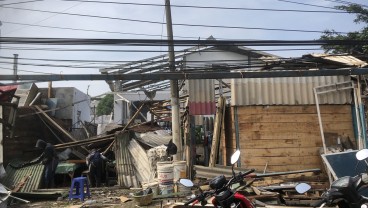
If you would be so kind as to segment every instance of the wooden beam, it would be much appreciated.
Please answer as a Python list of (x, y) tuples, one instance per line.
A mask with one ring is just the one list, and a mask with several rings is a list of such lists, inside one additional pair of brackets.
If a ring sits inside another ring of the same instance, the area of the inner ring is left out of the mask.
[(38, 106), (36, 105), (35, 107), (49, 122), (61, 132), (66, 136), (73, 141), (77, 141), (72, 135), (58, 124), (49, 116)]
[[(132, 117), (124, 127), (122, 131), (120, 132), (123, 132), (132, 124), (134, 120), (140, 112), (145, 104), (143, 102), (142, 104)], [(111, 143), (102, 154), (106, 154), (107, 151), (114, 145), (115, 141), (115, 140), (112, 142)]]
[(216, 113), (215, 123), (214, 128), (214, 132), (212, 142), (211, 152), (210, 156), (209, 167), (213, 167), (215, 166), (218, 155), (218, 150), (220, 142), (221, 135), (222, 123), (224, 119), (224, 114), (226, 102), (225, 98), (221, 96), (218, 100), (218, 105)]

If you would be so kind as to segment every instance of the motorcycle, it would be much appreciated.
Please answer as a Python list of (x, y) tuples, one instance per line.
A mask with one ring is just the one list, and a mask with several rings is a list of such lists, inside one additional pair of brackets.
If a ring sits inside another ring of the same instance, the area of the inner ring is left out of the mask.
[[(256, 170), (252, 169), (244, 173), (240, 172), (237, 175), (234, 170), (234, 165), (238, 160), (240, 156), (240, 151), (238, 150), (231, 156), (232, 172), (232, 176), (228, 181), (224, 175), (218, 176), (212, 179), (209, 183), (211, 190), (207, 191), (203, 191), (198, 187), (200, 193), (185, 203), (184, 202), (184, 206), (187, 206), (193, 202), (192, 206), (200, 202), (203, 207), (207, 204), (207, 198), (213, 196), (214, 196), (211, 202), (215, 208), (256, 208), (255, 204), (252, 202), (245, 196), (236, 190), (231, 189), (232, 184), (240, 183), (245, 186), (248, 184), (243, 184), (246, 177)], [(311, 188), (308, 184), (300, 184), (296, 186), (296, 190), (300, 193), (304, 193)], [(187, 187), (193, 187), (194, 185), (192, 181), (188, 179), (180, 179), (179, 182), (183, 185)]]
[[(368, 208), (368, 198), (362, 195), (361, 192), (367, 187), (368, 183), (368, 173), (362, 173), (352, 177), (350, 176), (341, 177), (333, 182), (328, 190), (321, 195), (321, 200), (316, 202), (311, 205), (314, 207), (319, 207), (321, 208), (325, 206), (336, 206), (340, 208)], [(368, 149), (364, 149), (357, 152), (356, 157), (358, 161), (364, 161), (368, 168), (368, 163), (366, 159), (368, 158)]]

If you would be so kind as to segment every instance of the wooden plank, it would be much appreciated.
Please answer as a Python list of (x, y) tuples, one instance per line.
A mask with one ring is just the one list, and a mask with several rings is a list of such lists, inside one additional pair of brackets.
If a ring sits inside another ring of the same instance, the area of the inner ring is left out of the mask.
[[(238, 114), (241, 115), (247, 115), (268, 114), (317, 114), (317, 110), (315, 105), (307, 105), (303, 106), (239, 106), (238, 109)], [(322, 105), (320, 106), (321, 112), (321, 114), (351, 114), (351, 109), (350, 105)]]
[(246, 148), (273, 148), (277, 147), (282, 148), (290, 148), (311, 147), (318, 147), (322, 146), (322, 141), (321, 143), (320, 139), (316, 140), (311, 140), (289, 139), (280, 139), (276, 140), (272, 139), (268, 140), (264, 139), (265, 140), (245, 140), (241, 139), (240, 143), (240, 147), (241, 149)]
[[(319, 126), (318, 122), (310, 122), (300, 123), (290, 122), (280, 123), (268, 122), (265, 122), (261, 123), (243, 123), (239, 124), (240, 133), (241, 132), (257, 131), (268, 132), (275, 132), (276, 129), (278, 133), (279, 132), (289, 132), (293, 129), (293, 132), (303, 132), (318, 131), (319, 130)], [(340, 132), (337, 130), (349, 130), (352, 132), (353, 127), (352, 122), (328, 122), (330, 123), (325, 123), (323, 127), (327, 131), (335, 131)]]
[[(239, 123), (262, 123), (266, 122), (285, 123), (291, 123), (289, 122), (297, 123), (318, 122), (318, 117), (314, 114), (296, 114), (298, 115), (292, 114), (260, 114), (256, 115), (243, 115), (239, 116)], [(352, 122), (352, 117), (350, 116), (346, 116), (346, 114), (327, 114), (322, 117), (323, 122)]]
[(226, 103), (224, 97), (220, 96), (218, 100), (218, 106), (217, 108), (215, 121), (213, 138), (212, 143), (210, 158), (209, 163), (209, 167), (214, 167), (218, 156), (218, 149), (220, 141), (219, 142), (221, 135), (221, 127), (223, 122), (222, 122), (224, 118), (224, 112)]
[(320, 147), (311, 147), (291, 148), (283, 148), (281, 149), (276, 147), (274, 148), (261, 148), (257, 149), (253, 148), (241, 149), (241, 156), (245, 157), (246, 158), (253, 156), (260, 156), (267, 157), (265, 156), (274, 157), (278, 157), (307, 156), (320, 156)]
[(291, 139), (293, 140), (298, 139), (303, 140), (307, 138), (308, 138), (308, 140), (321, 138), (319, 132), (312, 131), (310, 132), (276, 132), (278, 131), (272, 132), (259, 132), (261, 131), (255, 132), (248, 132), (244, 131), (246, 132), (241, 132), (240, 137), (241, 140), (264, 140), (262, 139), (271, 140), (276, 140)]
[[(311, 164), (301, 164), (297, 165), (268, 165), (267, 167), (267, 171), (265, 172), (281, 172), (292, 171), (308, 169), (321, 168), (321, 166), (319, 166)], [(247, 169), (254, 168), (258, 171), (263, 171), (265, 167), (266, 164), (262, 165), (247, 165), (246, 163), (242, 162), (241, 167)]]
[(58, 124), (49, 116), (38, 106), (36, 104), (34, 107), (48, 120), (51, 124), (66, 136), (72, 141), (77, 141), (71, 134)]
[(244, 159), (242, 159), (242, 164), (243, 162), (246, 164), (250, 166), (255, 165), (260, 165), (264, 164), (273, 165), (314, 165), (318, 166), (321, 164), (321, 160), (320, 156), (303, 156), (283, 157), (258, 157), (252, 156), (254, 157), (244, 157)]

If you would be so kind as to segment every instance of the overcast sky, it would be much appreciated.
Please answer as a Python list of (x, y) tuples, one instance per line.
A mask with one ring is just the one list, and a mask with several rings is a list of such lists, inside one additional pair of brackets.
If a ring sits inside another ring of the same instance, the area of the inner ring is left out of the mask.
[[(145, 20), (165, 23), (164, 7), (160, 6), (117, 4), (100, 2), (115, 2), (119, 0), (113, 0), (97, 2), (49, 0), (45, 1), (9, 0), (0, 0), (0, 20), (3, 24), (0, 28), (2, 37), (33, 37), (56, 38), (105, 38), (166, 39), (166, 26), (161, 24), (141, 23), (121, 20), (121, 18), (128, 19)], [(99, 52), (93, 49), (108, 49), (121, 50), (129, 48), (120, 46), (62, 46), (8, 45), (2, 44), (0, 48), (0, 74), (12, 74), (12, 60), (13, 54), (19, 54), (18, 74), (52, 73), (59, 74), (100, 74), (98, 69), (118, 64), (114, 61), (133, 61), (166, 53), (167, 47), (149, 48), (149, 50), (163, 50), (155, 53)], [(357, 31), (363, 26), (353, 23), (354, 15), (343, 13), (315, 12), (297, 12), (254, 10), (232, 10), (172, 7), (172, 20), (174, 24), (184, 23), (189, 24), (214, 25), (248, 27), (322, 31), (329, 29), (341, 32)], [(322, 33), (310, 32), (294, 32), (261, 30), (216, 28), (173, 26), (174, 39), (182, 39), (186, 37), (205, 39), (211, 35), (220, 39), (295, 40), (311, 40), (318, 39)], [(341, 5), (339, 0), (235, 0), (228, 1), (219, 0), (172, 0), (171, 5), (183, 5), (217, 7), (228, 7), (262, 9), (306, 10), (321, 11), (337, 11), (327, 8)], [(67, 82), (53, 82), (54, 87), (75, 87), (86, 93), (89, 84), (88, 94), (96, 96), (110, 91), (105, 81), (69, 81)], [(322, 53), (315, 47), (310, 47), (306, 50), (273, 51), (269, 52), (284, 57), (296, 57), (309, 53)], [(87, 51), (22, 50), (18, 48), (38, 48), (92, 49)], [(164, 4), (164, 0), (121, 0), (118, 2), (129, 3), (139, 3)], [(43, 61), (27, 60), (25, 59), (82, 60), (96, 61), (99, 63)], [(103, 17), (111, 17), (116, 19), (86, 17), (73, 15), (50, 13), (51, 12), (88, 15)], [(53, 65), (82, 66), (86, 68), (57, 67)], [(348, 2), (363, 4), (368, 4), (365, 0), (356, 1), (351, 0)], [(48, 83), (36, 83), (40, 87), (46, 87)], [(22, 64), (45, 65), (49, 66), (35, 66)], [(258, 48), (266, 50), (271, 47)], [(94, 32), (90, 30), (99, 31), (106, 32)], [(19, 2), (28, 2), (24, 3), (14, 4)]]

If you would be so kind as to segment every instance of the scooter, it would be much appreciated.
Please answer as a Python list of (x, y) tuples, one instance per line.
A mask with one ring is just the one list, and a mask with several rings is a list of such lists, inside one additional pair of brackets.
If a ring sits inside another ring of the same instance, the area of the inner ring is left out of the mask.
[[(247, 197), (235, 190), (231, 190), (231, 186), (236, 183), (244, 183), (244, 179), (250, 174), (256, 170), (252, 169), (244, 173), (239, 172), (237, 175), (234, 170), (234, 165), (238, 160), (240, 156), (240, 151), (238, 150), (231, 156), (232, 172), (232, 177), (227, 181), (224, 175), (218, 176), (212, 179), (209, 183), (211, 190), (207, 191), (203, 191), (199, 188), (200, 193), (185, 203), (184, 206), (187, 206), (193, 202), (192, 206), (200, 202), (203, 207), (207, 204), (207, 197), (214, 196), (211, 202), (215, 208), (221, 207), (222, 208), (256, 208), (255, 204), (250, 201)], [(310, 186), (307, 184), (301, 184), (296, 187), (296, 189), (299, 193), (303, 193), (310, 189)], [(179, 182), (183, 185), (187, 187), (193, 187), (194, 185), (192, 181), (188, 179), (180, 179)], [(244, 184), (245, 186), (248, 184)]]
[[(349, 176), (342, 177), (338, 179), (333, 182), (328, 190), (321, 195), (322, 199), (311, 205), (314, 207), (319, 207), (321, 208), (325, 206), (336, 206), (340, 208), (368, 208), (368, 198), (359, 193), (366, 188), (368, 184), (368, 173), (362, 173), (353, 177)], [(368, 149), (364, 149), (357, 152), (356, 157), (359, 161), (364, 160), (368, 168), (368, 163), (366, 160), (368, 157)]]

